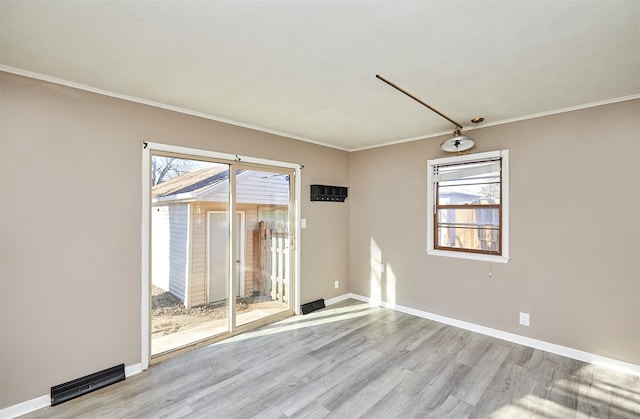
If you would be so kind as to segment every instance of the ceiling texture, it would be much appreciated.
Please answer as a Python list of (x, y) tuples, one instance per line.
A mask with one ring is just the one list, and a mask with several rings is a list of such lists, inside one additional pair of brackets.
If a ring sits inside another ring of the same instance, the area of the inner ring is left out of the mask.
[(0, 0), (0, 69), (211, 118), (351, 151), (453, 132), (454, 125), (376, 78), (378, 73), (466, 127), (474, 116), (486, 118), (481, 127), (604, 103), (640, 97), (640, 0), (424, 0), (420, 1), (278, 0), (154, 1)]

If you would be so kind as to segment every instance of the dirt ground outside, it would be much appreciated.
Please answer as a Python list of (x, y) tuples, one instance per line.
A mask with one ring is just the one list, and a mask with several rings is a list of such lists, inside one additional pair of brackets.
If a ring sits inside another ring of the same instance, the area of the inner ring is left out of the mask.
[[(224, 333), (227, 328), (225, 319), (228, 319), (228, 308), (226, 304), (216, 303), (195, 307), (188, 309), (183, 305), (180, 299), (164, 289), (152, 286), (152, 310), (151, 333), (153, 354), (160, 353), (175, 347), (182, 346), (207, 337), (207, 330), (217, 333)], [(244, 324), (263, 317), (286, 310), (287, 305), (266, 297), (245, 299), (236, 305), (236, 324)]]
[[(228, 310), (226, 305), (215, 304), (205, 305), (188, 309), (183, 305), (180, 299), (169, 292), (153, 285), (152, 290), (152, 339), (157, 336), (164, 336), (202, 324), (209, 321), (226, 319)], [(243, 313), (250, 309), (248, 304), (244, 303), (239, 303), (236, 308), (237, 313)]]

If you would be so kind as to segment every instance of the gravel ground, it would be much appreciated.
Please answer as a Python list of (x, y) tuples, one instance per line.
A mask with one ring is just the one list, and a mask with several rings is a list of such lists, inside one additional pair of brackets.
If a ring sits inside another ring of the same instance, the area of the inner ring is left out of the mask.
[[(227, 317), (227, 310), (226, 306), (220, 306), (220, 304), (212, 304), (195, 307), (188, 309), (184, 306), (179, 298), (159, 287), (152, 286), (152, 317), (173, 316), (179, 315), (206, 316), (212, 319), (222, 319)], [(247, 303), (239, 303), (237, 307), (238, 312), (244, 311), (248, 309)]]
[[(152, 286), (152, 339), (191, 329), (207, 322), (222, 320), (228, 318), (228, 306), (216, 303), (186, 309), (179, 298), (159, 287)], [(273, 311), (275, 306), (276, 312), (282, 310), (281, 302), (263, 301), (267, 297), (252, 297), (237, 303), (236, 308), (236, 313), (248, 313), (255, 309), (266, 311)]]

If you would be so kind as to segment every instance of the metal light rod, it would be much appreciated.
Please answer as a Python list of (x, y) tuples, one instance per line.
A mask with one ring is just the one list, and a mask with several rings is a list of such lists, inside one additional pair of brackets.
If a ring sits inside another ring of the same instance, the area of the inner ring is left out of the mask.
[(376, 77), (389, 85), (413, 99), (426, 107), (432, 111), (450, 122), (455, 125), (459, 129), (463, 129), (462, 125), (448, 117), (442, 113), (426, 103), (415, 96), (406, 91), (395, 84), (387, 80), (376, 73)]

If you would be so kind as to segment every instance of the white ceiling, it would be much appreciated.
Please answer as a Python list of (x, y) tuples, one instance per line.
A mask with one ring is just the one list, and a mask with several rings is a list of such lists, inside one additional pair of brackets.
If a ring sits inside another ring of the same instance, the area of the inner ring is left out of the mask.
[(118, 1), (0, 0), (0, 69), (122, 95), (347, 150), (355, 150), (398, 141), (432, 136), (454, 129), (450, 123), (374, 77), (381, 74), (465, 126), (474, 116), (485, 116), (487, 125), (586, 105), (640, 96), (640, 2), (636, 0), (552, 0), (524, 1), (507, 0), (339, 1), (251, 1), (229, 0), (205, 1)]

